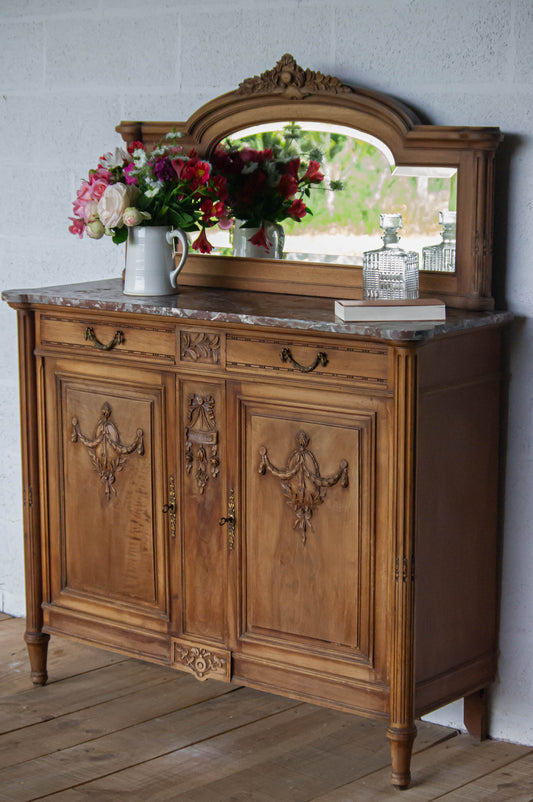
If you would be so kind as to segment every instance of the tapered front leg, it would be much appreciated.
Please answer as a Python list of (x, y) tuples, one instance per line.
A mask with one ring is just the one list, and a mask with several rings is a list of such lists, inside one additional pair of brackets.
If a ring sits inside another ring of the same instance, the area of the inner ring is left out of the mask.
[(24, 638), (27, 646), (30, 663), (32, 681), (35, 686), (41, 686), (46, 684), (48, 678), (47, 669), (47, 656), (48, 644), (50, 636), (47, 633), (26, 631)]
[(34, 353), (35, 343), (35, 328), (33, 312), (19, 309), (18, 314), (21, 429), (23, 498), (24, 555), (25, 565), (26, 607), (27, 612), (25, 640), (27, 645), (30, 662), (32, 682), (36, 685), (44, 685), (47, 680), (46, 664), (49, 635), (42, 632), (43, 620), (42, 606), (43, 595), (39, 493), (38, 418), (37, 409), (36, 372)]
[(391, 780), (393, 785), (400, 790), (404, 790), (408, 788), (411, 780), (410, 767), (412, 750), (417, 731), (415, 725), (409, 728), (389, 727), (387, 731), (387, 735), (390, 742), (390, 746), (392, 770)]

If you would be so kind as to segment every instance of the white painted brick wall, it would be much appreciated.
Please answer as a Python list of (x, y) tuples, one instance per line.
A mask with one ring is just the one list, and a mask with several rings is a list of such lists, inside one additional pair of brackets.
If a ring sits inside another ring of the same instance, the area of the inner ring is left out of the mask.
[[(435, 124), (499, 125), (507, 135), (502, 151), (496, 208), (495, 261), (500, 306), (505, 304), (521, 316), (510, 337), (510, 377), (505, 488), (505, 521), (499, 678), (492, 692), (491, 735), (533, 745), (533, 491), (532, 483), (533, 333), (530, 318), (533, 308), (533, 4), (531, 0), (328, 0), (227, 0), (223, 3), (177, 0), (0, 0), (0, 283), (3, 288), (44, 285), (119, 275), (123, 252), (110, 242), (79, 241), (66, 231), (75, 189), (100, 154), (121, 142), (113, 127), (122, 119), (185, 119), (202, 103), (235, 87), (242, 79), (271, 68), (284, 52), (292, 53), (300, 64), (399, 97)], [(24, 614), (15, 324), (15, 313), (3, 303), (0, 307), (0, 430), (3, 434), (0, 473), (0, 608), (15, 615)], [(431, 717), (460, 727), (459, 703)]]

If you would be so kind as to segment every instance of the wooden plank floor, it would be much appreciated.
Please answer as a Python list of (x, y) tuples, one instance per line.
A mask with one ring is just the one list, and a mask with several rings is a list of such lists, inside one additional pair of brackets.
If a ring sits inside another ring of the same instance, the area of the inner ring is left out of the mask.
[(400, 794), (390, 786), (389, 750), (384, 724), (212, 680), (200, 683), (190, 676), (52, 636), (49, 653), (49, 684), (43, 688), (32, 688), (23, 637), (24, 621), (0, 614), (0, 802), (24, 802), (35, 799), (62, 802), (122, 800), (149, 802), (234, 802), (242, 800), (286, 802), (385, 802), (389, 800), (461, 802), (533, 802), (533, 748), (494, 741), (475, 743), (469, 736), (426, 722), (419, 722), (412, 767), (413, 786)]

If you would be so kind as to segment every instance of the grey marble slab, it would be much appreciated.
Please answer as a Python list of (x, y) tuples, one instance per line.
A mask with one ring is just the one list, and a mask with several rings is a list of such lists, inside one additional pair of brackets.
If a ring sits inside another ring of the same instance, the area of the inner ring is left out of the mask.
[(84, 283), (29, 289), (7, 290), (2, 293), (2, 299), (13, 305), (25, 304), (140, 314), (156, 315), (177, 320), (183, 319), (233, 324), (244, 324), (267, 328), (279, 328), (339, 334), (345, 334), (399, 341), (418, 341), (469, 328), (506, 323), (513, 318), (509, 312), (472, 312), (460, 310), (447, 310), (446, 320), (439, 322), (345, 322), (334, 315), (334, 299), (256, 292), (190, 287), (182, 287), (176, 295), (144, 297), (123, 295), (121, 279), (108, 279)]

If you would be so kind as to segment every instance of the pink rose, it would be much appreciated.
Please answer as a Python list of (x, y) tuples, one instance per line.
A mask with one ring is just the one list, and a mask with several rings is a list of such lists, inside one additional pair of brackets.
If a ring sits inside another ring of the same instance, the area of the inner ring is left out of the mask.
[(91, 197), (94, 200), (99, 201), (103, 195), (105, 191), (109, 185), (109, 182), (102, 178), (99, 178), (92, 183), (90, 187)]
[(118, 182), (107, 187), (98, 203), (97, 209), (99, 218), (103, 225), (107, 228), (119, 227), (123, 225), (123, 215), (125, 210), (132, 205), (133, 198), (138, 193), (135, 187)]
[(90, 187), (87, 181), (82, 181), (81, 186), (77, 191), (77, 199), (73, 203), (74, 214), (79, 218), (83, 217), (86, 203), (90, 200), (92, 200), (91, 191)]

